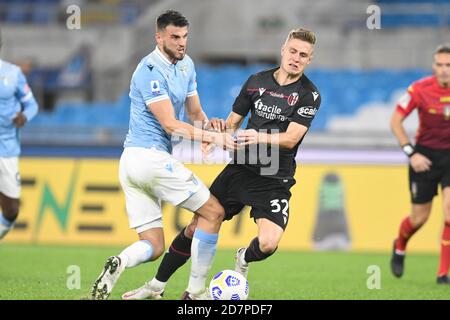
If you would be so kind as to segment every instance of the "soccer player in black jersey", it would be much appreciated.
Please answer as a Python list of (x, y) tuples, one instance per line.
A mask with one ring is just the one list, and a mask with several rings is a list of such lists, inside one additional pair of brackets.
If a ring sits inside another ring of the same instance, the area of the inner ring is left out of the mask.
[[(249, 262), (264, 260), (275, 252), (287, 225), (289, 217), (289, 200), (291, 196), (290, 189), (295, 183), (294, 175), (296, 166), (295, 159), (297, 150), (320, 106), (321, 97), (316, 87), (303, 73), (305, 68), (310, 64), (316, 39), (314, 33), (305, 29), (295, 29), (290, 32), (281, 50), (281, 62), (279, 67), (254, 74), (246, 81), (234, 103), (232, 111), (226, 121), (215, 119), (211, 125), (213, 129), (236, 131), (241, 125), (247, 114), (251, 113), (246, 130), (237, 133), (237, 140), (241, 149), (236, 151), (233, 161), (227, 165), (215, 180), (210, 188), (211, 193), (219, 200), (225, 210), (225, 220), (229, 220), (246, 206), (251, 206), (250, 216), (255, 220), (258, 227), (258, 236), (251, 241), (248, 247), (237, 249), (235, 270), (247, 277)], [(190, 258), (191, 241), (196, 222), (195, 217), (188, 226), (181, 231), (173, 241), (163, 259), (155, 277), (138, 289), (125, 293), (122, 299), (132, 299), (161, 298), (167, 281), (173, 273)]]

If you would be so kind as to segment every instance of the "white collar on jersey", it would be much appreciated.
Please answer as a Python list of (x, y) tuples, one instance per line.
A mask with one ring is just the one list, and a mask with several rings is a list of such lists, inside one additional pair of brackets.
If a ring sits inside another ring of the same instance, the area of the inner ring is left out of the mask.
[(164, 54), (160, 51), (158, 47), (156, 46), (155, 50), (156, 54), (160, 57), (164, 64), (168, 65), (166, 66), (170, 66), (172, 65), (171, 61), (168, 60), (166, 56), (164, 56)]

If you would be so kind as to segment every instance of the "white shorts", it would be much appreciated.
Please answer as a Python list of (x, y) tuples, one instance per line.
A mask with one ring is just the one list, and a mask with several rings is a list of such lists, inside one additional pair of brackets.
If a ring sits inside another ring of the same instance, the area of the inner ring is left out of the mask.
[(182, 207), (194, 212), (206, 203), (210, 196), (209, 188), (179, 161), (172, 157), (169, 153), (153, 149), (134, 147), (126, 147), (123, 152), (120, 159), (119, 172), (120, 182), (125, 194), (127, 212), (129, 220), (130, 228), (135, 228), (138, 233), (142, 232), (151, 228), (162, 227), (162, 221), (161, 200), (167, 201), (175, 206), (179, 205)]
[(9, 198), (18, 199), (20, 198), (21, 188), (20, 174), (19, 172), (18, 157), (0, 157), (0, 192)]

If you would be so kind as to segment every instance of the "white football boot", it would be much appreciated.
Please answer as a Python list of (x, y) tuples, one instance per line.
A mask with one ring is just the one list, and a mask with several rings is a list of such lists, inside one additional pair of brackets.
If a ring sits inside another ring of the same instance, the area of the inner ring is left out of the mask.
[(246, 248), (242, 247), (237, 250), (235, 257), (235, 271), (239, 273), (245, 277), (246, 278), (247, 278), (249, 265), (248, 263), (244, 263), (243, 260)]
[(121, 274), (124, 271), (125, 267), (121, 260), (118, 256), (113, 256), (108, 258), (105, 264), (104, 268), (102, 272), (95, 282), (92, 288), (91, 293), (93, 300), (104, 300), (108, 298), (113, 288)]
[(210, 296), (208, 288), (206, 288), (205, 291), (202, 292), (198, 294), (192, 294), (188, 291), (185, 291), (182, 296), (181, 299), (182, 300), (212, 300), (211, 296)]
[(137, 289), (127, 292), (122, 295), (122, 299), (127, 300), (136, 300), (153, 299), (158, 300), (162, 298), (164, 293), (164, 289), (158, 290), (154, 289), (151, 285), (150, 282), (146, 282), (144, 285)]

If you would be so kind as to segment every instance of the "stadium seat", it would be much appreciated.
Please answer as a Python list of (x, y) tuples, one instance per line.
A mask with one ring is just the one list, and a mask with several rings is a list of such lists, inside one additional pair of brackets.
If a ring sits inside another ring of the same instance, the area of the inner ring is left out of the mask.
[(120, 9), (120, 22), (126, 25), (130, 25), (134, 23), (137, 19), (139, 15), (139, 8), (136, 6), (130, 4), (126, 5), (123, 5)]
[[(357, 114), (360, 107), (371, 103), (389, 103), (393, 93), (399, 90), (404, 90), (411, 82), (428, 74), (425, 70), (406, 70), (402, 71), (384, 70), (374, 70), (370, 71), (358, 70), (334, 70), (312, 69), (306, 73), (320, 90), (322, 98), (320, 115), (313, 123), (311, 130), (322, 130), (326, 128), (327, 122), (335, 116), (339, 116)], [(209, 117), (215, 117), (226, 118), (241, 87), (250, 74), (269, 68), (271, 66), (254, 66), (226, 65), (222, 67), (203, 65), (198, 65), (197, 70), (198, 89), (203, 108)], [(80, 126), (114, 128), (127, 128), (129, 119), (129, 111), (130, 101), (127, 90), (114, 102), (73, 103), (59, 104), (53, 114), (44, 115), (42, 119), (31, 122), (30, 126), (40, 126), (44, 124), (50, 126)], [(34, 77), (47, 80), (47, 86), (57, 85), (57, 70), (40, 70)]]
[(21, 3), (14, 3), (9, 5), (6, 15), (5, 20), (6, 23), (15, 24), (21, 24), (26, 23), (28, 18), (29, 12), (29, 10), (27, 6)]
[(441, 20), (441, 15), (437, 14), (392, 14), (386, 13), (388, 14), (383, 14), (381, 20), (381, 24), (385, 27), (406, 27), (410, 26), (423, 27), (438, 27), (444, 24), (445, 22)]
[(45, 4), (41, 3), (41, 1), (50, 1), (48, 0), (41, 0), (37, 3), (36, 3), (34, 8), (31, 14), (31, 22), (36, 24), (43, 25), (48, 25), (48, 24), (56, 22), (57, 16), (57, 14), (56, 7), (52, 6), (53, 5)]

